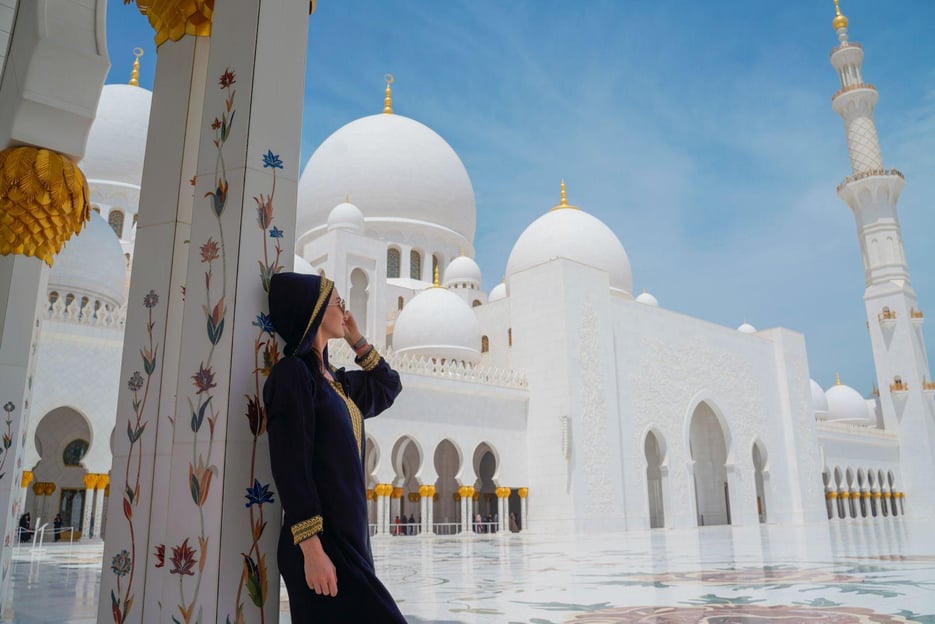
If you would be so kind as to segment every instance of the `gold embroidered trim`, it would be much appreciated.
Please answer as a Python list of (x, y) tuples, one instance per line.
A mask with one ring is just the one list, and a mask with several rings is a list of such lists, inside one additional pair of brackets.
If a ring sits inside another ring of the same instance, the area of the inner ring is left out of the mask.
[(371, 348), (369, 352), (362, 358), (358, 358), (358, 365), (365, 371), (373, 370), (379, 363), (381, 357), (375, 348)]
[(340, 383), (332, 381), (331, 384), (335, 391), (343, 400), (347, 407), (358, 448), (359, 454), (362, 454), (362, 415), (359, 409), (356, 405), (350, 398), (346, 396)]
[(334, 285), (332, 281), (322, 276), (320, 284), (320, 288), (318, 298), (311, 314), (304, 332), (296, 347), (297, 347), (303, 343), (311, 327), (314, 320), (322, 307), (330, 296), (332, 290)]
[(323, 519), (319, 514), (311, 518), (295, 524), (291, 526), (291, 530), (294, 540), (294, 544), (298, 544), (303, 541), (310, 538), (319, 533), (323, 530)]

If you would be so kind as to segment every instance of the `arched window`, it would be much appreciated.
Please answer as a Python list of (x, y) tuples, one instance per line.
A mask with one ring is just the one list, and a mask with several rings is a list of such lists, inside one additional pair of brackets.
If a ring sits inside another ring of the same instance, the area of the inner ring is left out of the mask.
[(108, 216), (108, 223), (117, 235), (118, 237), (122, 237), (125, 216), (122, 210), (112, 210)]
[(398, 309), (400, 312), (403, 308), (405, 303), (404, 299), (401, 295), (400, 297), (398, 297)]
[(478, 307), (482, 305), (481, 301), (475, 299), (472, 303), (472, 307)]
[(387, 252), (387, 278), (400, 278), (400, 269), (401, 261), (400, 250), (393, 248), (389, 248)]
[(89, 442), (82, 439), (75, 439), (66, 446), (63, 455), (63, 462), (65, 466), (79, 466), (81, 460), (86, 453), (89, 447)]
[(440, 271), (440, 263), (438, 254), (433, 254), (432, 259), (432, 268), (433, 280), (435, 274), (438, 273), (440, 281), (442, 278)]
[(484, 335), (486, 336), (482, 336), (481, 343), (481, 353), (485, 353), (489, 352), (489, 340), (488, 336)]
[(411, 279), (422, 280), (422, 256), (417, 250), (411, 250), (410, 255), (410, 275)]
[(512, 347), (512, 330), (510, 327), (508, 330), (508, 346)]

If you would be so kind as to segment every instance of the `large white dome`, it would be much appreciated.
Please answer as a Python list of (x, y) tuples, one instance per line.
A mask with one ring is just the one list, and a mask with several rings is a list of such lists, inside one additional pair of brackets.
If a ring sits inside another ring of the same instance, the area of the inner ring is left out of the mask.
[(49, 275), (48, 290), (58, 292), (62, 297), (67, 293), (100, 298), (106, 303), (116, 306), (122, 305), (125, 299), (125, 290), (127, 271), (126, 260), (119, 241), (114, 231), (99, 214), (92, 212), (90, 222), (85, 225), (81, 232), (69, 240), (62, 251), (56, 256)]
[(866, 401), (857, 391), (849, 386), (838, 383), (826, 391), (826, 395), (829, 409), (828, 420), (844, 422), (852, 424), (865, 425), (872, 424)]
[(422, 357), (478, 363), (480, 359), (481, 334), (479, 324), (474, 313), (465, 301), (445, 288), (433, 287), (421, 292), (406, 304), (396, 320), (393, 336), (394, 351), (401, 354), (406, 353)]
[(85, 155), (79, 165), (91, 185), (96, 181), (121, 183), (140, 187), (152, 96), (152, 92), (144, 88), (123, 84), (111, 84), (103, 87), (95, 118), (89, 133)]
[(616, 235), (599, 219), (575, 207), (556, 207), (530, 224), (515, 243), (507, 263), (507, 283), (518, 272), (540, 265), (559, 257), (568, 259), (606, 271), (609, 275), (611, 290), (629, 296), (632, 292), (632, 275), (628, 256)]
[(340, 128), (325, 140), (308, 161), (299, 182), (296, 232), (298, 241), (312, 230), (325, 225), (330, 211), (348, 195), (361, 210), (370, 225), (386, 223), (396, 229), (412, 222), (433, 224), (461, 236), (468, 245), (473, 241), (476, 217), (475, 199), (470, 179), (461, 160), (445, 140), (428, 127), (412, 119), (394, 114), (377, 114), (356, 120)]

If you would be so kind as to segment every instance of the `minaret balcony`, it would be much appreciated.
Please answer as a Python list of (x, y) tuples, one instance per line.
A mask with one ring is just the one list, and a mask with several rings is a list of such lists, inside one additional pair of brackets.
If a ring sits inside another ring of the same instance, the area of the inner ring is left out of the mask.
[(876, 92), (878, 91), (875, 86), (869, 83), (860, 82), (842, 87), (831, 98), (833, 101), (840, 96), (846, 93), (859, 90), (866, 90)]
[(848, 176), (838, 185), (836, 189), (839, 193), (844, 187), (850, 183), (876, 176), (895, 176), (903, 180), (906, 180), (904, 174), (895, 168), (893, 169), (871, 169)]
[(835, 53), (847, 48), (852, 48), (863, 49), (860, 43), (848, 41), (845, 41), (838, 46), (832, 49), (829, 56), (833, 56)]
[(912, 308), (910, 312), (910, 317), (914, 325), (920, 326), (924, 321), (924, 313), (920, 310)]
[(923, 392), (927, 394), (931, 395), (935, 394), (935, 382), (929, 381), (923, 381)]

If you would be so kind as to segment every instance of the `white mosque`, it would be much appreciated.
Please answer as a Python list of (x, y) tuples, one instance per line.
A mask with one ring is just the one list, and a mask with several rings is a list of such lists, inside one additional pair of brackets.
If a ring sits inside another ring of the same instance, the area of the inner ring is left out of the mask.
[[(923, 316), (911, 287), (895, 211), (903, 175), (883, 166), (872, 115), (878, 92), (861, 79), (862, 48), (848, 41), (846, 20), (834, 22), (840, 41), (830, 59), (842, 82), (832, 104), (845, 121), (853, 173), (837, 189), (856, 217), (867, 285), (865, 300), (879, 390), (867, 398), (841, 382), (825, 390), (810, 378), (805, 336), (784, 328), (724, 327), (672, 311), (648, 293), (636, 295), (625, 243), (585, 206), (574, 206), (574, 185), (556, 182), (556, 201), (515, 240), (501, 283), (487, 293), (472, 253), (477, 210), (470, 176), (454, 149), (433, 129), (393, 111), (389, 79), (382, 112), (352, 121), (334, 132), (312, 155), (299, 182), (295, 269), (332, 277), (361, 326), (401, 374), (405, 390), (391, 410), (368, 424), (366, 459), (374, 534), (393, 533), (395, 517), (415, 517), (419, 533), (471, 532), (477, 513), (507, 532), (511, 514), (520, 530), (547, 532), (691, 527), (716, 524), (801, 523), (833, 518), (890, 516), (935, 510), (932, 424), (935, 405), (922, 333)], [(23, 481), (26, 510), (47, 519), (59, 511), (84, 536), (101, 536), (109, 492), (112, 434), (116, 420), (129, 267), (132, 261), (151, 92), (132, 83), (105, 86), (82, 163), (96, 215), (53, 263), (35, 362)], [(349, 365), (350, 352), (336, 347), (332, 360)]]

